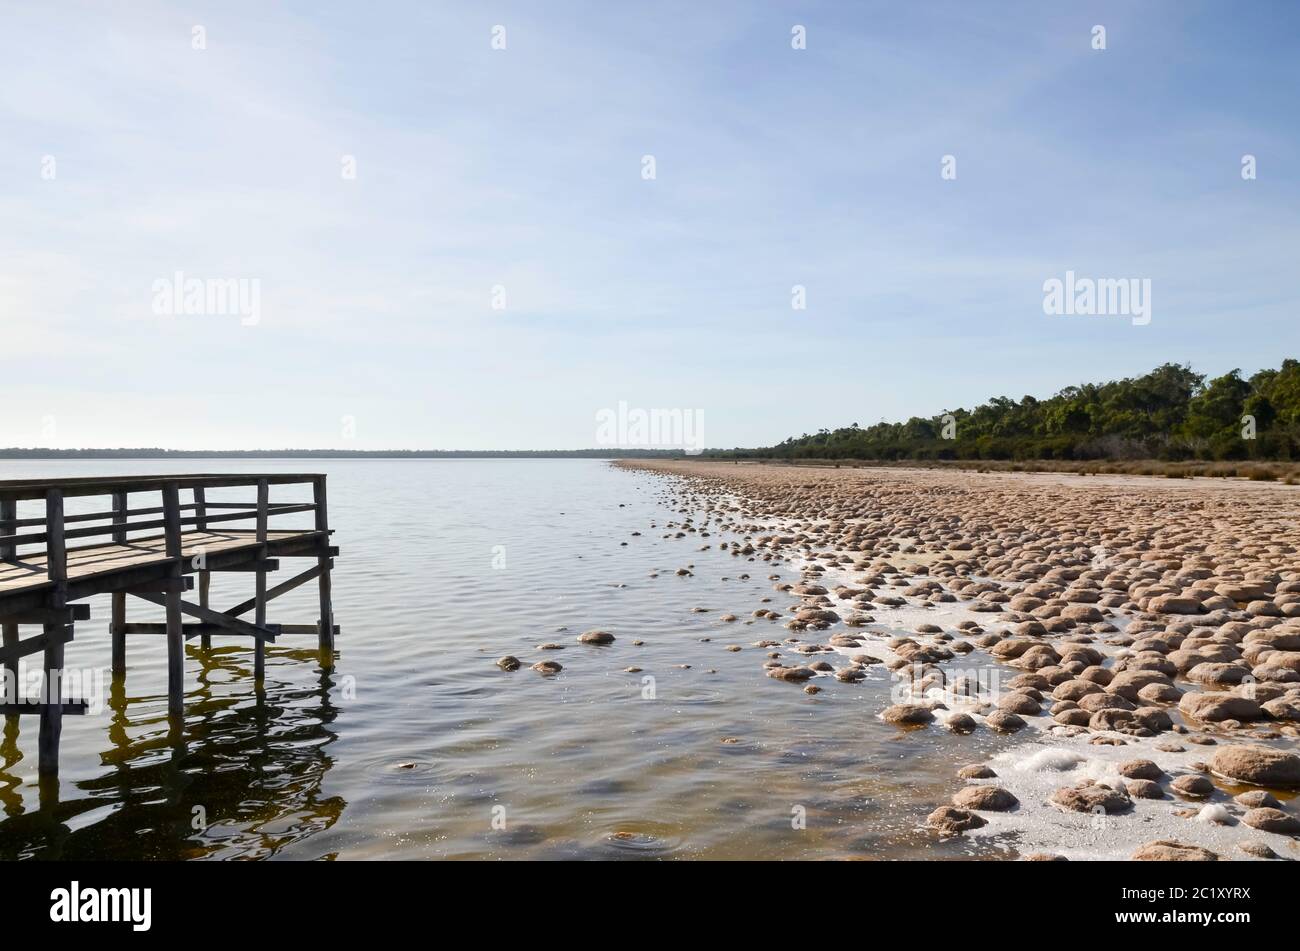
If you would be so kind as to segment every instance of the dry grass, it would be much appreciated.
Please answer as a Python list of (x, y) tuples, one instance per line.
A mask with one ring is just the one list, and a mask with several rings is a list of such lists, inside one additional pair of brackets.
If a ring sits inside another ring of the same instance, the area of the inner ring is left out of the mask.
[(1180, 479), (1201, 477), (1284, 483), (1288, 485), (1300, 485), (1300, 462), (1207, 462), (1203, 461), (1169, 462), (1154, 460), (1076, 461), (1041, 460), (1019, 461), (959, 460), (907, 460), (895, 462), (884, 462), (865, 460), (800, 460), (788, 463), (784, 460), (762, 460), (771, 464), (784, 464), (852, 468), (919, 468), (969, 470), (981, 472), (1073, 472), (1081, 476), (1100, 475), (1137, 475)]

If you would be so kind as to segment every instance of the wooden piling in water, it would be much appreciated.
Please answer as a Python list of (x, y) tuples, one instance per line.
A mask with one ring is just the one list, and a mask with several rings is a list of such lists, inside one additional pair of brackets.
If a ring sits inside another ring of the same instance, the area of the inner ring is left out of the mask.
[[(116, 591), (111, 594), (112, 602), (110, 628), (112, 644), (112, 661), (111, 671), (114, 676), (123, 676), (126, 670), (126, 648), (125, 635), (126, 613), (126, 592)], [(112, 536), (115, 543), (124, 545), (127, 539), (125, 526), (128, 518), (127, 493), (122, 491), (112, 493), (114, 531)]]
[[(62, 726), (63, 700), (61, 687), (64, 662), (64, 625), (48, 619), (42, 626), (45, 637), (38, 744), (38, 772), (49, 777), (58, 773), (58, 752)], [(47, 578), (52, 584), (49, 607), (59, 609), (66, 606), (68, 572), (64, 515), (64, 500), (62, 490), (54, 486), (46, 491), (46, 540)]]
[[(178, 585), (164, 592), (166, 618), (168, 703), (169, 715), (183, 715), (184, 673), (184, 643), (181, 612), (181, 593)], [(179, 504), (179, 491), (176, 483), (168, 483), (163, 486), (165, 549), (167, 557), (176, 561), (171, 565), (170, 578), (179, 583), (183, 570), (181, 560), (183, 556)]]
[[(15, 500), (0, 498), (0, 537), (6, 537), (16, 532), (17, 505)], [(18, 658), (15, 652), (11, 659), (6, 660), (4, 666), (6, 695), (3, 702), (18, 703)], [(19, 641), (19, 628), (17, 622), (7, 621), (0, 621), (0, 632), (6, 652), (15, 650)], [(13, 560), (16, 552), (16, 544), (0, 541), (0, 563)], [(7, 722), (11, 719), (16, 723), (17, 713), (6, 715)]]
[[(254, 624), (258, 627), (266, 627), (266, 585), (265, 550), (255, 565), (255, 617)], [(269, 496), (269, 483), (264, 478), (257, 482), (257, 502), (256, 535), (257, 541), (264, 546), (267, 540)], [(255, 640), (255, 665), (254, 672), (255, 680), (260, 684), (264, 678), (265, 666), (265, 640), (258, 636)]]
[(40, 700), (38, 746), (38, 772), (42, 775), (52, 776), (58, 774), (59, 748), (62, 727), (63, 707), (62, 678), (64, 663), (64, 626), (52, 621), (42, 625), (46, 641), (43, 653), (43, 674)]
[[(193, 493), (196, 527), (198, 531), (207, 531), (206, 490), (201, 486), (194, 486)], [(201, 566), (198, 575), (199, 605), (205, 609), (209, 607), (211, 572)], [(211, 648), (211, 634), (206, 633), (201, 636), (201, 647), (206, 650)]]
[(318, 629), (318, 647), (322, 654), (332, 654), (334, 646), (334, 630), (332, 605), (331, 566), (325, 476), (319, 476), (314, 482), (314, 513), (316, 530), (321, 537), (317, 562), (318, 572), (319, 610)]

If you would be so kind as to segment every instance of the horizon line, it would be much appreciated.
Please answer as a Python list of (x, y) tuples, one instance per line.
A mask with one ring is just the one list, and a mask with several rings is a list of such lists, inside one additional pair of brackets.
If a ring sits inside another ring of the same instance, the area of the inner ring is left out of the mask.
[(325, 448), (245, 449), (172, 449), (157, 447), (91, 447), (69, 448), (33, 447), (2, 447), (0, 451), (0, 459), (29, 458), (50, 458), (72, 456), (92, 457), (101, 456), (128, 458), (154, 458), (172, 456), (201, 457), (258, 456), (262, 457), (339, 456), (399, 457), (404, 456), (457, 456), (578, 455), (594, 457), (637, 456), (692, 456), (731, 451), (719, 448), (700, 450), (689, 450), (681, 448), (598, 448), (560, 449), (339, 449)]

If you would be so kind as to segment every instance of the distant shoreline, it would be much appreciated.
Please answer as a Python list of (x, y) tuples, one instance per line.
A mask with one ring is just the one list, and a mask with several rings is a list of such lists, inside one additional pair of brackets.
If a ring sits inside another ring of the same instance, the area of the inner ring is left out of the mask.
[(1120, 475), (1161, 477), (1171, 479), (1212, 478), (1300, 484), (1300, 462), (1259, 460), (1212, 462), (1201, 461), (1125, 460), (1064, 460), (1042, 459), (1004, 460), (954, 460), (920, 459), (876, 460), (804, 458), (738, 458), (706, 453), (683, 461), (727, 463), (742, 466), (766, 466), (775, 468), (852, 469), (905, 469), (963, 471), (982, 473), (1072, 473), (1082, 476)]
[(672, 460), (795, 468), (829, 468), (930, 469), (987, 472), (1060, 472), (1084, 475), (1140, 475), (1179, 479), (1201, 477), (1274, 481), (1300, 485), (1300, 462), (1259, 460), (1215, 462), (1195, 461), (1172, 462), (1159, 460), (956, 460), (914, 459), (884, 460), (754, 457), (739, 458), (717, 449), (691, 455), (681, 450), (609, 449), (555, 450), (351, 450), (323, 449), (277, 450), (64, 449), (0, 449), (0, 460), (21, 461), (93, 460), (244, 459), (542, 459)]
[(96, 449), (0, 448), (0, 460), (110, 459), (233, 458), (270, 458), (287, 459), (310, 458), (571, 458), (616, 459), (692, 458), (682, 450), (599, 449), (527, 451), (523, 450), (358, 450), (316, 449), (256, 450), (174, 450), (151, 448), (113, 449)]

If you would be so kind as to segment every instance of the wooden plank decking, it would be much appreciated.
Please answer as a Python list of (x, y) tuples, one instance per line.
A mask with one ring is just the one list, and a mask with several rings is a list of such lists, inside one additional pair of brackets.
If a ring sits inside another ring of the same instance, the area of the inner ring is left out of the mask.
[[(126, 542), (67, 549), (67, 578), (69, 585), (92, 578), (98, 578), (151, 565), (161, 566), (169, 563), (165, 536), (159, 535)], [(223, 531), (189, 531), (181, 535), (181, 560), (190, 562), (189, 570), (197, 570), (192, 567), (195, 557), (246, 551), (254, 554), (261, 546), (254, 531), (227, 530)], [(44, 552), (29, 556), (18, 556), (17, 560), (0, 562), (0, 598), (32, 589), (47, 588), (54, 584), (48, 578), (48, 559)], [(319, 536), (315, 531), (267, 531), (268, 555), (278, 554), (277, 549), (296, 546), (281, 544), (300, 542), (308, 545)]]

